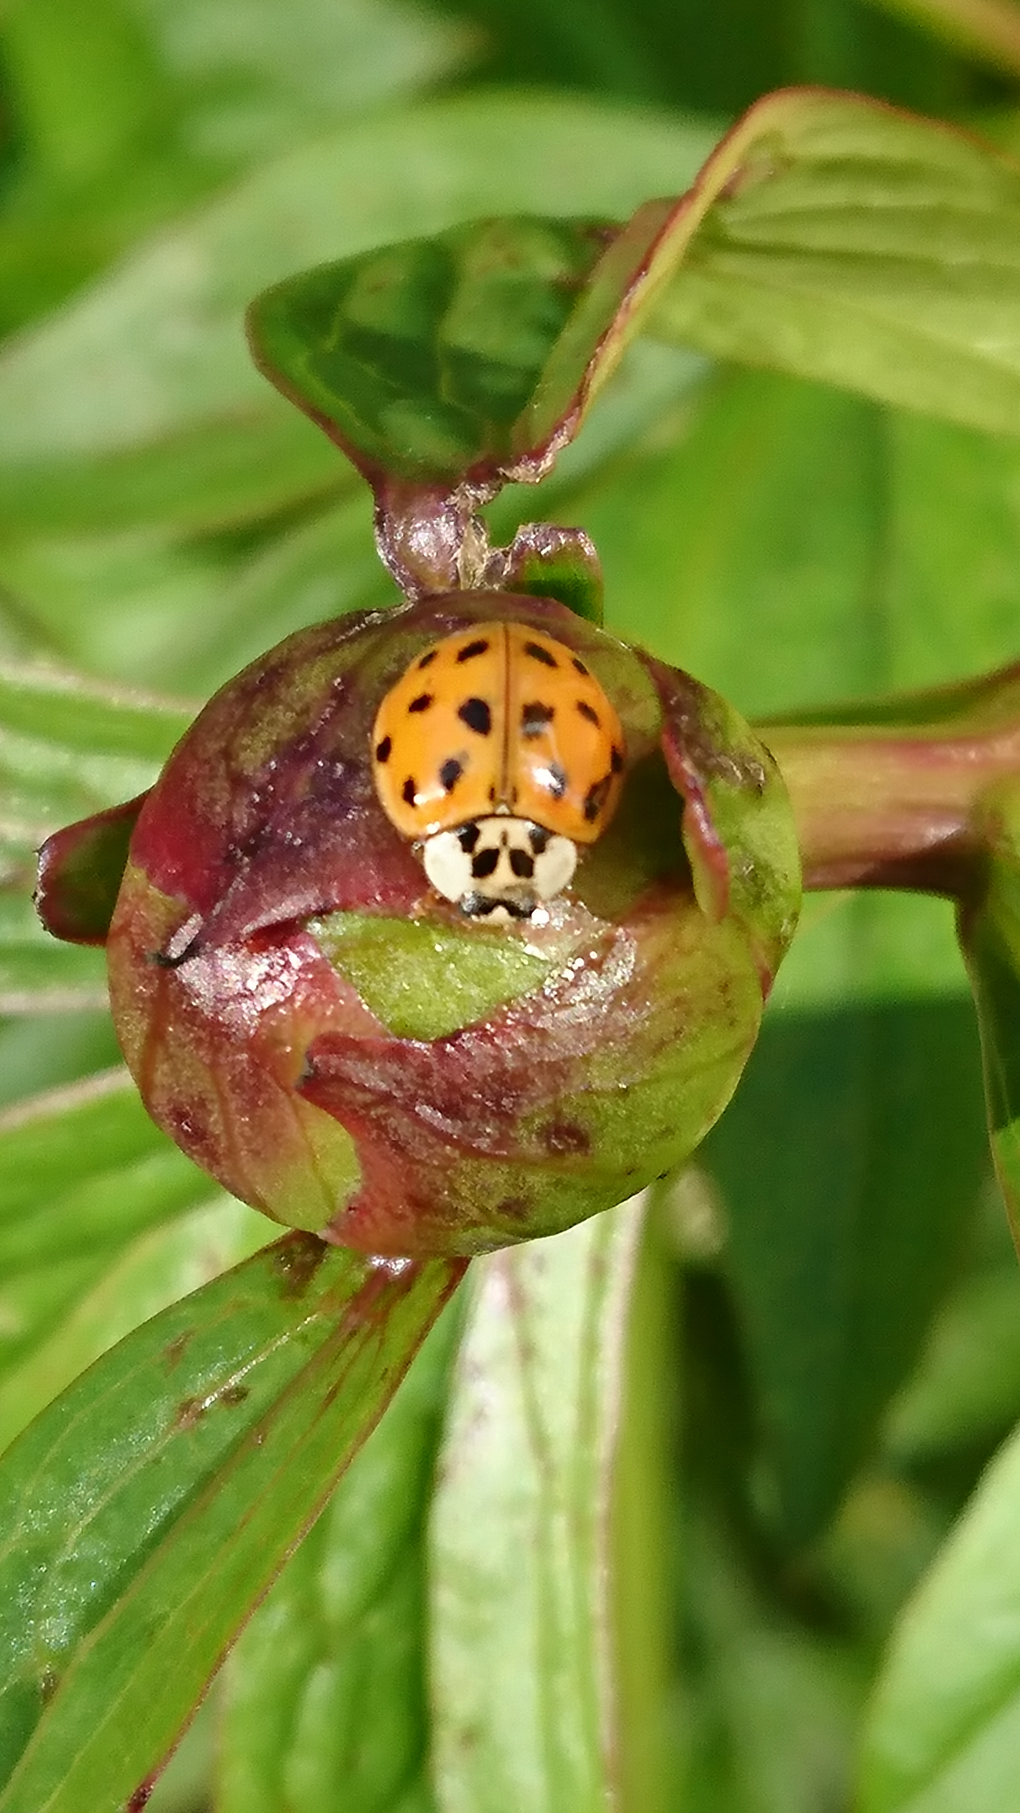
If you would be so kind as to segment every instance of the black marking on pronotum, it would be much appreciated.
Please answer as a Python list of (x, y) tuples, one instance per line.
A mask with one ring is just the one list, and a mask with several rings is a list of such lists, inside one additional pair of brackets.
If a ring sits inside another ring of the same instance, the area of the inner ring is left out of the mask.
[(434, 701), (434, 695), (427, 692), (419, 695), (409, 703), (408, 709), (409, 713), (421, 713), (427, 711), (432, 705)]
[(526, 737), (534, 737), (539, 735), (553, 719), (555, 714), (553, 707), (541, 701), (530, 701), (523, 705), (521, 715), (521, 732)]
[(458, 665), (482, 655), (488, 651), (490, 644), (486, 638), (480, 638), (472, 641), (459, 650), (456, 659)]
[(580, 716), (593, 725), (598, 727), (600, 722), (597, 711), (585, 700), (578, 700), (576, 703), (576, 708)]
[(611, 783), (611, 777), (607, 775), (603, 777), (589, 788), (583, 806), (583, 813), (587, 822), (591, 823), (597, 818), (604, 807)]
[(392, 738), (387, 734), (377, 745), (375, 751), (375, 756), (378, 763), (385, 764), (388, 760), (392, 751)]
[(576, 671), (583, 676), (588, 676), (589, 670), (579, 657), (575, 656), (572, 659), (572, 663)]
[(543, 828), (536, 825), (530, 825), (528, 832), (528, 839), (535, 856), (543, 854), (549, 843), (550, 833)]
[(612, 774), (616, 775), (623, 771), (624, 761), (623, 755), (619, 748), (614, 745), (611, 756), (611, 770)]
[(422, 670), (428, 667), (436, 658), (438, 651), (434, 648), (425, 653), (419, 660), (417, 664), (418, 669)]
[(552, 763), (545, 772), (545, 783), (548, 790), (556, 799), (562, 798), (566, 790), (567, 784), (567, 775), (563, 768), (557, 763)]
[(416, 802), (417, 787), (416, 782), (412, 777), (408, 777), (405, 781), (402, 788), (401, 793), (402, 798), (408, 806), (414, 806)]
[(471, 871), (473, 879), (485, 879), (493, 874), (499, 862), (499, 850), (492, 848), (486, 848), (473, 857), (471, 865)]
[(512, 872), (518, 879), (532, 879), (534, 875), (534, 859), (532, 855), (519, 848), (512, 848), (509, 853), (509, 861)]
[(475, 821), (460, 828), (457, 833), (457, 837), (460, 847), (464, 853), (469, 854), (475, 849), (480, 835), (480, 827)]
[(552, 669), (558, 668), (558, 663), (554, 655), (545, 647), (535, 642), (529, 641), (524, 644), (524, 653), (531, 658)]
[(471, 893), (464, 896), (460, 903), (461, 912), (470, 917), (486, 917), (501, 909), (505, 911), (511, 918), (524, 920), (531, 918), (534, 911), (534, 902), (533, 898), (519, 899), (509, 896), (500, 896), (492, 897), (476, 893)]
[(441, 765), (439, 772), (439, 778), (445, 792), (451, 793), (464, 772), (463, 764), (455, 758), (450, 758)]
[(460, 706), (457, 716), (465, 725), (480, 736), (489, 736), (492, 725), (492, 715), (488, 702), (478, 697), (471, 697)]

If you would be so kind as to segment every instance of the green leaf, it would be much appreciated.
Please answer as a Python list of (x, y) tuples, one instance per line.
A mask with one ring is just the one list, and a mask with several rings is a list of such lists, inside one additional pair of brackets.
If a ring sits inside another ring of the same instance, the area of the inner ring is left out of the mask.
[(1006, 1263), (983, 1269), (963, 1279), (943, 1306), (933, 1326), (919, 1365), (892, 1407), (884, 1435), (884, 1448), (900, 1466), (920, 1463), (954, 1450), (966, 1452), (1001, 1441), (1020, 1416), (1020, 1276), (1012, 1250)]
[(8, 880), (25, 889), (34, 870), (34, 851), (47, 832), (136, 794), (148, 785), (193, 714), (181, 706), (93, 683), (63, 673), (2, 663), (0, 671), (0, 884)]
[[(65, 1223), (81, 1244), (94, 1226), (97, 1247), (88, 1264), (54, 1265), (48, 1242), (55, 1217), (43, 1216), (38, 1259), (7, 1285), (6, 1308), (41, 1299), (47, 1282), (57, 1282), (46, 1298), (50, 1316), (38, 1316), (27, 1341), (6, 1341), (0, 1385), (0, 1450), (82, 1372), (138, 1325), (269, 1242), (275, 1225), (231, 1197), (210, 1194), (209, 1181), (196, 1171), (182, 1188), (181, 1154), (170, 1151), (106, 1179), (92, 1192), (67, 1192)], [(120, 1241), (109, 1236), (110, 1206), (123, 1205), (125, 1212)]]
[(378, 1417), (462, 1268), (454, 1263), (378, 1266), (299, 1234), (285, 1238), (135, 1331), (87, 1372), (9, 1449), (0, 1468), (4, 1539), (0, 1556), (0, 1648), (5, 1658), (0, 1708), (3, 1813), (61, 1813), (86, 1806), (98, 1813), (116, 1813), (161, 1762), (227, 1646)]
[(993, 151), (939, 123), (903, 115), (861, 97), (792, 90), (759, 101), (721, 144), (676, 218), (676, 245), (661, 252), (676, 262), (696, 221), (698, 229), (655, 317), (654, 329), (722, 357), (763, 364), (855, 389), (871, 397), (993, 431), (1015, 434), (1020, 406), (1020, 338), (1016, 331), (1020, 265), (1013, 252), (1020, 227), (1020, 171)]
[[(191, 716), (187, 709), (147, 696), (99, 686), (53, 670), (0, 663), (0, 1012), (21, 1013), (105, 1005), (105, 967), (99, 954), (58, 948), (44, 932), (30, 906), (37, 846), (63, 821), (106, 806), (148, 784)], [(40, 893), (48, 912), (47, 924), (60, 935), (95, 943), (105, 935), (137, 806), (113, 810), (73, 835), (66, 833), (51, 846)]]
[(709, 130), (587, 100), (487, 94), (445, 100), (354, 123), (269, 165), (165, 238), (142, 249), (65, 312), (8, 347), (0, 358), (0, 470), (22, 460), (66, 460), (152, 444), (200, 425), (272, 406), (264, 381), (252, 367), (237, 329), (251, 295), (303, 266), (357, 254), (381, 243), (443, 230), (459, 220), (495, 213), (541, 212), (625, 217), (647, 194), (684, 187), (712, 143)]
[(348, 477), (330, 447), (305, 419), (269, 395), (240, 419), (226, 418), (89, 460), (73, 456), (5, 464), (0, 469), (0, 506), (6, 537), (87, 531), (113, 534), (136, 528), (171, 524), (178, 532), (191, 534), (218, 530), (342, 488)]
[(595, 1218), (553, 1239), (494, 1254), (480, 1263), (468, 1326), (458, 1361), (433, 1517), (433, 1662), (435, 1783), (442, 1813), (502, 1813), (502, 1809), (603, 1808), (612, 1790), (613, 1668), (607, 1625), (610, 1592), (606, 1510), (611, 1487), (627, 1299), (641, 1217), (638, 1199), (629, 1206)]
[(680, 1804), (689, 1813), (819, 1813), (819, 1809), (849, 1807), (857, 1730), (866, 1682), (866, 1662), (852, 1642), (819, 1625), (818, 1619), (796, 1617), (753, 1574), (718, 1504), (706, 1495), (696, 1473), (685, 1495), (686, 1660), (682, 1705), (686, 1755)]
[(10, 0), (3, 23), (9, 113), (17, 122), (18, 146), (0, 215), (0, 331), (5, 332), (55, 304), (130, 244), (238, 171), (448, 71), (464, 48), (463, 30), (391, 0), (345, 0), (341, 8), (322, 0), (294, 0), (283, 19), (271, 0), (100, 0), (86, 23), (71, 0)]
[(0, 889), (0, 1015), (10, 1016), (107, 1008), (105, 958), (98, 951), (59, 945), (45, 932), (26, 890)]
[(1015, 1535), (1020, 1508), (1020, 1438), (1014, 1435), (998, 1456), (904, 1616), (880, 1676), (865, 1728), (859, 1806), (867, 1813), (952, 1813), (967, 1806), (1009, 1809), (1016, 1799), (1016, 1760), (1020, 1729), (1020, 1573)]
[(802, 1548), (821, 1531), (872, 1440), (883, 1408), (913, 1362), (949, 1273), (986, 1170), (978, 1062), (971, 1016), (965, 1003), (886, 1005), (767, 1023), (732, 1106), (710, 1137), (705, 1155), (722, 1188), (730, 1234), (724, 1262), (735, 1294), (760, 1420), (769, 1515), (785, 1548)]
[[(248, 311), (249, 337), (259, 369), (329, 433), (370, 478), (386, 472), (423, 483), (492, 474), (541, 454), (530, 431), (531, 399), (572, 314), (583, 302), (607, 235), (600, 223), (520, 217), (478, 222), (297, 274), (259, 296)], [(550, 430), (574, 400), (570, 383), (552, 405)], [(604, 333), (617, 299), (599, 325)]]
[(218, 1750), (217, 1813), (310, 1813), (342, 1803), (345, 1813), (376, 1813), (403, 1806), (414, 1785), (428, 1803), (424, 1526), (450, 1362), (460, 1323), (448, 1312), (425, 1344), (388, 1411), (340, 1483), (321, 1519), (289, 1562), (265, 1603), (245, 1630), (227, 1666), (225, 1703)]
[[(210, 1181), (151, 1124), (125, 1071), (118, 1069), (24, 1102), (0, 1116), (0, 1420), (0, 1441), (10, 1440), (40, 1401), (39, 1389), (26, 1383), (25, 1372), (53, 1339), (69, 1337), (69, 1319), (76, 1304), (99, 1286), (132, 1243), (155, 1227), (179, 1218), (210, 1198)], [(57, 1383), (42, 1389), (42, 1402), (66, 1379), (56, 1364)]]
[(0, 725), (6, 731), (51, 742), (74, 754), (116, 757), (161, 764), (194, 715), (193, 708), (175, 702), (85, 682), (78, 676), (0, 663)]

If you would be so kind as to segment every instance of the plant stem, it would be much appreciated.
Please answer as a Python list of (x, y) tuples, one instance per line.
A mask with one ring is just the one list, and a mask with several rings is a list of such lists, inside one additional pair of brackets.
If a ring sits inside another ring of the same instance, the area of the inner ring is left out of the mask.
[(874, 887), (919, 890), (964, 898), (973, 890), (987, 849), (977, 803), (997, 784), (1020, 777), (1020, 669), (1019, 665), (966, 686), (873, 708), (870, 714), (849, 712), (844, 723), (794, 722), (764, 725), (761, 733), (775, 755), (791, 795), (802, 852), (806, 888)]

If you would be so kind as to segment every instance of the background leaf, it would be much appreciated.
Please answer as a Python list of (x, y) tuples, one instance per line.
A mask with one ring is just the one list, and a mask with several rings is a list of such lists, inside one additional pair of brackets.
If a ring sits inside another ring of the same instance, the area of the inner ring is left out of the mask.
[(1013, 1537), (1020, 1494), (1020, 1451), (1015, 1435), (985, 1477), (973, 1502), (902, 1621), (877, 1688), (865, 1732), (861, 1804), (866, 1813), (909, 1808), (917, 1813), (940, 1813), (971, 1804), (1008, 1807), (1015, 1794), (1015, 1756), (1020, 1723), (1018, 1613), (1020, 1594)]
[(828, 1523), (848, 1482), (869, 1450), (881, 1411), (915, 1359), (932, 1313), (947, 1284), (988, 1165), (972, 1017), (965, 1005), (943, 1003), (925, 1010), (880, 1005), (819, 1019), (774, 1019), (764, 1033), (730, 1109), (707, 1143), (706, 1161), (720, 1184), (729, 1230), (725, 1266), (733, 1287), (762, 1424), (759, 1490), (770, 1502), (782, 1545), (802, 1549)]
[(628, 1286), (640, 1224), (639, 1199), (550, 1240), (493, 1255), (482, 1262), (457, 1366), (433, 1516), (433, 1615), (436, 1791), (443, 1813), (503, 1808), (600, 1807), (610, 1791), (612, 1747), (612, 1660), (607, 1645), (607, 1521)]
[(428, 1750), (425, 1525), (449, 1367), (462, 1320), (453, 1308), (429, 1337), (385, 1417), (355, 1459), (323, 1513), (244, 1632), (228, 1663), (224, 1712), (218, 1746), (218, 1803), (221, 1813), (308, 1813), (341, 1801), (348, 1813), (433, 1805), (427, 1767)]
[(3, 1641), (10, 1668), (0, 1705), (3, 1811), (88, 1805), (114, 1813), (161, 1761), (229, 1642), (386, 1403), (461, 1269), (456, 1263), (379, 1267), (300, 1236), (284, 1239), (129, 1335), (35, 1422), (3, 1461), (5, 1603), (13, 1620)]

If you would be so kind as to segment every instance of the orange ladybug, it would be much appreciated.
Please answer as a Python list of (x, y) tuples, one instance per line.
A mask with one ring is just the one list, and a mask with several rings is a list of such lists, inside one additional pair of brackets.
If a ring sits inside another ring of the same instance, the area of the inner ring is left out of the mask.
[(373, 729), (373, 771), (380, 802), (394, 826), (409, 839), (423, 840), (422, 864), (433, 887), (470, 917), (494, 920), (526, 919), (569, 884), (576, 866), (578, 844), (593, 844), (611, 819), (621, 791), (625, 752), (621, 722), (602, 688), (579, 655), (542, 631), (512, 622), (474, 625), (426, 647), (382, 701)]

